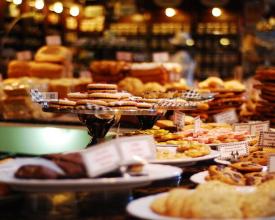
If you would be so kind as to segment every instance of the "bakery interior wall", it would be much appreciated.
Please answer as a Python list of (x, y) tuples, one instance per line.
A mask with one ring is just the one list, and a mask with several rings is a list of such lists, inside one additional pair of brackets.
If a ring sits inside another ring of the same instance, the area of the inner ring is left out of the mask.
[[(0, 0), (0, 21), (1, 55), (0, 72), (5, 76), (7, 63), (16, 56), (16, 52), (26, 50), (34, 52), (45, 43), (45, 35), (60, 35), (64, 45), (70, 47), (74, 52), (75, 76), (79, 71), (87, 69), (91, 60), (116, 59), (118, 51), (131, 52), (133, 61), (152, 61), (152, 53), (165, 51), (173, 54), (180, 49), (172, 45), (169, 40), (179, 31), (188, 33), (193, 40), (183, 48), (193, 56), (197, 64), (196, 73), (198, 79), (203, 79), (210, 75), (218, 75), (224, 78), (231, 78), (235, 67), (242, 65), (241, 39), (246, 27), (247, 19), (254, 24), (261, 13), (255, 13), (255, 7), (253, 14), (245, 13), (246, 6), (254, 2), (259, 12), (263, 6), (262, 1), (247, 1), (231, 0), (217, 1), (195, 0), (172, 1), (144, 0), (123, 0), (117, 1), (113, 0), (77, 1), (60, 1), (58, 11), (57, 1), (29, 0)], [(164, 14), (166, 7), (174, 7), (176, 14), (170, 18)], [(217, 17), (212, 16), (211, 9), (216, 6), (220, 7), (223, 13)], [(80, 9), (73, 14), (71, 10), (76, 6)], [(15, 19), (18, 20), (12, 29), (8, 31)], [(255, 21), (251, 21), (252, 16)]]

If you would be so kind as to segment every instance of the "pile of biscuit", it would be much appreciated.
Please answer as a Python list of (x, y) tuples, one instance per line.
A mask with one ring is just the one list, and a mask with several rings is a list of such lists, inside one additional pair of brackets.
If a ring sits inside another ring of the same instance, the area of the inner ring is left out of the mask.
[(259, 81), (259, 82), (255, 87), (260, 90), (260, 97), (261, 99), (257, 101), (256, 108), (256, 117), (262, 120), (270, 120), (271, 124), (271, 125), (275, 126), (275, 114), (274, 110), (275, 106), (275, 68), (273, 67), (269, 67), (267, 68), (259, 68), (256, 72), (256, 74), (255, 79)]
[(110, 110), (114, 109), (123, 110), (151, 109), (153, 109), (153, 104), (148, 102), (144, 102), (141, 98), (136, 100), (131, 99), (132, 95), (126, 92), (118, 92), (117, 85), (113, 84), (91, 83), (93, 84), (88, 84), (86, 92), (80, 92), (68, 93), (66, 99), (60, 99), (57, 101), (49, 101), (49, 107), (53, 107), (61, 109), (69, 109), (73, 108), (78, 109), (84, 109), (105, 110)]
[(245, 91), (245, 86), (238, 81), (234, 80), (228, 81), (224, 81), (217, 77), (210, 77), (204, 81), (200, 82), (198, 86), (201, 91), (210, 92), (215, 94), (214, 100), (204, 104), (203, 108), (189, 112), (194, 116), (200, 115), (203, 119), (211, 119), (212, 116), (230, 109), (235, 109), (238, 113), (241, 109), (241, 107), (246, 100), (244, 95)]
[(232, 185), (243, 186), (247, 185), (249, 186), (254, 185), (252, 186), (258, 185), (266, 181), (271, 179), (275, 179), (275, 174), (269, 173), (264, 170), (264, 166), (266, 166), (268, 162), (269, 153), (264, 151), (256, 151), (244, 156), (240, 157), (238, 161), (231, 163), (227, 166), (221, 165), (213, 165), (209, 167), (208, 171), (209, 175), (206, 178), (206, 180), (216, 180)]
[(275, 203), (274, 196), (275, 180), (271, 180), (259, 185), (253, 192), (243, 192), (237, 191), (235, 187), (216, 181), (211, 181), (200, 185), (194, 190), (190, 190), (182, 188), (174, 189), (167, 193), (154, 199), (153, 200), (150, 206), (151, 210), (159, 215), (179, 218), (210, 219), (251, 219), (267, 217), (275, 215)]

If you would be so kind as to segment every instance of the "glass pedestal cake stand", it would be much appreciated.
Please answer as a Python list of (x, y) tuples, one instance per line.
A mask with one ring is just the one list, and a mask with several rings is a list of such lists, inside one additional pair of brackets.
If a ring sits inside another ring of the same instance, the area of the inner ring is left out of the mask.
[(62, 113), (68, 113), (77, 114), (80, 121), (86, 126), (88, 130), (88, 134), (92, 137), (90, 143), (86, 146), (89, 147), (99, 142), (103, 138), (104, 138), (107, 133), (112, 126), (118, 123), (122, 115), (130, 115), (137, 116), (141, 126), (141, 129), (147, 129), (152, 128), (155, 122), (166, 112), (165, 110), (151, 109), (135, 109), (131, 110), (109, 109), (76, 109), (68, 107), (51, 107), (47, 105), (42, 105), (43, 112)]

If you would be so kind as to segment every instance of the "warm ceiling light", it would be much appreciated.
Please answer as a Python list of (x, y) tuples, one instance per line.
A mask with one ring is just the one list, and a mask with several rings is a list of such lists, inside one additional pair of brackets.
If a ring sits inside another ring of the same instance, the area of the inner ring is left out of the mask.
[(222, 12), (220, 8), (216, 7), (215, 6), (212, 10), (212, 14), (214, 17), (218, 17), (221, 16)]
[(43, 9), (44, 7), (44, 0), (36, 0), (35, 3), (35, 8), (39, 10)]
[(22, 2), (22, 0), (13, 0), (13, 3), (16, 5), (20, 5)]
[(79, 6), (75, 5), (71, 7), (70, 10), (70, 15), (75, 17), (78, 16), (80, 11)]
[(224, 46), (228, 46), (230, 44), (230, 40), (227, 38), (221, 38), (220, 40), (220, 44)]
[(186, 41), (186, 45), (189, 46), (194, 46), (194, 42), (195, 43), (193, 39), (187, 39)]
[(165, 15), (168, 17), (172, 17), (176, 14), (176, 10), (173, 8), (166, 8), (165, 11)]
[(53, 6), (53, 11), (56, 13), (62, 13), (63, 11), (63, 4), (60, 2), (55, 2)]

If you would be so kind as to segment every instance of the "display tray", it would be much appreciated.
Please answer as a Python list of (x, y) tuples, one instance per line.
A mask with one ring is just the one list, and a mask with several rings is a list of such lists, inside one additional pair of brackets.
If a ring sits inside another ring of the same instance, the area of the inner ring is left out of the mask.
[(172, 178), (181, 175), (182, 171), (181, 169), (176, 167), (165, 165), (153, 164), (149, 164), (145, 165), (143, 170), (146, 175), (142, 176), (134, 176), (126, 175), (123, 177), (99, 178), (65, 179), (49, 180), (27, 179), (18, 179), (14, 177), (14, 174), (17, 166), (13, 166), (11, 163), (0, 169), (0, 182), (7, 184), (14, 190), (28, 192), (53, 192), (76, 191), (109, 191), (128, 190), (136, 187), (148, 185), (153, 181)]
[[(194, 158), (187, 158), (169, 159), (161, 159), (150, 161), (150, 163), (159, 164), (165, 164), (179, 166), (189, 165), (193, 164), (192, 165), (197, 162), (214, 159), (220, 155), (218, 151), (212, 150), (211, 149), (211, 153), (208, 155), (203, 156)], [(174, 149), (176, 148), (172, 147), (171, 146), (172, 150), (176, 150)], [(169, 147), (165, 147), (166, 150)], [(158, 148), (160, 148), (159, 146)]]

